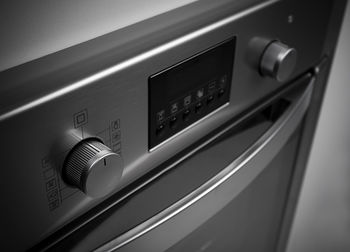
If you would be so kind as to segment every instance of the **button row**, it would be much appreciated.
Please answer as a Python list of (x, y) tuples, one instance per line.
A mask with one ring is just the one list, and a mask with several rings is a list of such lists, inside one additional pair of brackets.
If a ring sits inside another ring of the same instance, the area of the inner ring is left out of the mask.
[(190, 121), (192, 115), (200, 115), (203, 111), (205, 107), (205, 105), (210, 106), (215, 102), (216, 95), (219, 100), (222, 97), (225, 92), (225, 90), (224, 89), (220, 89), (216, 94), (211, 94), (201, 101), (198, 101), (193, 107), (193, 108), (188, 107), (170, 117), (169, 120), (164, 120), (159, 124), (158, 125), (156, 129), (156, 135), (160, 137), (164, 135), (163, 134), (166, 130), (166, 129), (167, 124), (171, 130), (176, 129), (181, 122), (181, 121), (186, 122)]
[(207, 104), (210, 104), (214, 100), (216, 94), (220, 98), (224, 94), (227, 80), (227, 75), (225, 74), (219, 78), (210, 82), (204, 86), (203, 86), (196, 90), (191, 91), (190, 93), (180, 99), (176, 101), (172, 102), (168, 108), (164, 108), (156, 113), (156, 119), (157, 123), (160, 123), (181, 110), (185, 109), (190, 106), (192, 106), (201, 101), (202, 103), (207, 97)]

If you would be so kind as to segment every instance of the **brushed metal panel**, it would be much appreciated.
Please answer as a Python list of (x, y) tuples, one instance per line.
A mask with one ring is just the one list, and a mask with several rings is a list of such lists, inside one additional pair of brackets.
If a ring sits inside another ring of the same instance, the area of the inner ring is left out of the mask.
[(1, 1), (0, 8), (2, 11), (0, 18), (0, 28), (2, 32), (2, 44), (0, 48), (0, 71), (7, 69), (12, 67), (58, 51), (128, 26), (149, 18), (193, 2), (198, 0), (175, 0), (177, 1), (151, 0), (145, 1), (141, 0), (93, 1), (78, 0), (70, 1), (47, 1), (33, 0), (29, 2), (25, 1), (15, 1)]
[[(294, 47), (300, 52), (300, 60), (291, 80), (307, 70), (313, 62), (317, 62), (322, 51), (322, 43), (329, 14), (330, 0), (316, 4), (321, 8), (313, 12), (316, 19), (311, 19), (307, 11), (315, 6), (314, 1), (295, 5), (293, 1), (270, 1), (257, 5), (252, 1), (210, 1), (202, 0), (117, 31), (108, 35), (0, 73), (0, 128), (2, 143), (0, 150), (2, 154), (2, 175), (4, 179), (0, 185), (2, 202), (5, 207), (0, 210), (5, 225), (8, 229), (5, 235), (6, 246), (25, 248), (32, 245), (100, 202), (89, 198), (64, 184), (60, 176), (61, 163), (72, 144), (70, 139), (98, 135), (112, 148), (120, 149), (124, 164), (122, 181), (117, 191), (155, 167), (220, 125), (253, 105), (262, 98), (287, 84), (280, 84), (260, 76), (249, 59), (249, 44), (252, 38), (259, 36), (270, 38), (277, 38)], [(229, 105), (153, 152), (149, 154), (147, 139), (148, 111), (147, 80), (150, 75), (176, 63), (229, 38), (237, 35), (237, 49)], [(89, 122), (76, 128), (74, 121), (75, 115), (85, 111)], [(113, 125), (118, 119), (120, 123), (119, 140), (115, 140)], [(291, 14), (295, 15), (295, 22), (291, 23), (287, 19)], [(307, 33), (313, 29), (312, 37)], [(58, 204), (52, 204), (57, 198)]]

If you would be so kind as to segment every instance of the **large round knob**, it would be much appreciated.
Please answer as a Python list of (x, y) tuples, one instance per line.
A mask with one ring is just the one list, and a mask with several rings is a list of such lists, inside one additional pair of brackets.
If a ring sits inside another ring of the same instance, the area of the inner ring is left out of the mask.
[(67, 156), (64, 162), (63, 175), (64, 180), (71, 185), (78, 188), (90, 197), (102, 197), (108, 194), (115, 189), (119, 182), (122, 174), (122, 161), (120, 156), (113, 152), (98, 139), (96, 138), (90, 138), (88, 139), (84, 139), (75, 146), (73, 148)]
[(297, 53), (295, 49), (291, 48), (284, 44), (278, 41), (274, 41), (267, 45), (261, 58), (260, 65), (260, 71), (262, 75), (271, 77), (275, 79), (280, 82), (282, 82), (288, 79), (294, 70), (296, 64), (297, 58)]

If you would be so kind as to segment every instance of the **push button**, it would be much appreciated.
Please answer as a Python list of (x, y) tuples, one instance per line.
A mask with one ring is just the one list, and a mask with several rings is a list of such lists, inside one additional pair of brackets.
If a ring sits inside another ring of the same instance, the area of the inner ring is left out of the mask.
[(159, 122), (163, 120), (164, 120), (165, 116), (165, 110), (160, 110), (162, 111), (157, 112), (157, 121)]
[(184, 107), (189, 106), (191, 103), (192, 97), (193, 96), (189, 95), (185, 97), (183, 101), (183, 103)]
[(207, 105), (213, 104), (212, 103), (214, 99), (214, 96), (213, 95), (209, 95), (207, 98)]
[(198, 102), (195, 106), (195, 113), (197, 113), (198, 114), (202, 112), (203, 108), (203, 104), (200, 102)]
[(204, 95), (204, 88), (202, 88), (198, 90), (197, 91), (196, 93), (197, 99), (201, 99)]
[(224, 95), (225, 91), (223, 88), (221, 88), (218, 93), (218, 97), (220, 98)]
[(216, 87), (216, 81), (211, 81), (213, 82), (209, 83), (208, 88), (208, 90), (210, 93), (214, 91)]
[(156, 134), (158, 137), (162, 136), (165, 130), (165, 125), (164, 124), (160, 124), (156, 129)]
[(191, 109), (186, 109), (183, 113), (183, 119), (184, 121), (188, 121), (190, 116), (191, 111), (189, 110)]
[(178, 103), (175, 103), (171, 105), (171, 109), (170, 109), (172, 114), (177, 112), (178, 110)]
[(169, 121), (170, 128), (172, 128), (172, 129), (176, 128), (176, 127), (178, 123), (177, 117), (176, 116), (172, 116), (170, 119), (170, 123)]

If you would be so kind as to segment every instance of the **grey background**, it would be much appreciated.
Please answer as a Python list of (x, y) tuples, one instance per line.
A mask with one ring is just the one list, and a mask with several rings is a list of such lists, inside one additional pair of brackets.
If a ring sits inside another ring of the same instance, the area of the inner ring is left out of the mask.
[(335, 57), (318, 124), (314, 141), (305, 176), (287, 251), (294, 252), (315, 251), (319, 252), (328, 251), (350, 251), (350, 4), (348, 4), (337, 48)]

